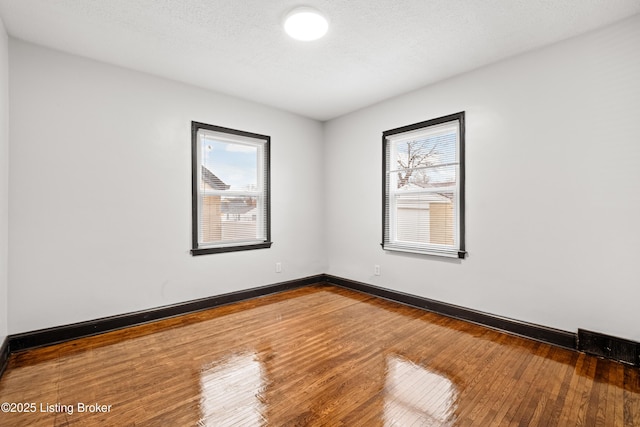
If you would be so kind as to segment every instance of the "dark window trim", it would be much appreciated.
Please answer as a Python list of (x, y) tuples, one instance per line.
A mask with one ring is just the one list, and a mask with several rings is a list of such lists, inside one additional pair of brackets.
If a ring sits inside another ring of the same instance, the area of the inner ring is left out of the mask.
[(217, 247), (195, 248), (191, 250), (192, 255), (194, 256), (210, 254), (218, 253), (243, 251), (247, 250), (262, 249), (271, 247), (272, 242), (268, 241), (263, 243), (244, 245), (224, 246)]
[[(459, 158), (460, 168), (459, 203), (460, 215), (458, 227), (459, 227), (459, 242), (458, 259), (464, 259), (467, 253), (465, 247), (465, 171), (466, 167), (465, 160), (465, 111), (404, 126), (382, 132), (382, 232), (381, 247), (384, 248), (384, 244), (386, 223), (386, 188), (387, 184), (386, 173), (386, 163), (387, 137), (394, 135), (424, 128), (449, 122), (455, 121), (459, 121)], [(417, 255), (421, 252), (415, 252)]]
[[(270, 178), (271, 174), (270, 167), (270, 146), (271, 138), (270, 136), (198, 122), (192, 121), (191, 130), (191, 137), (192, 141), (191, 148), (192, 180), (192, 246), (191, 253), (193, 256), (200, 255), (268, 248), (272, 246), (271, 237), (271, 197)], [(222, 246), (199, 247), (198, 242), (198, 226), (199, 220), (197, 199), (198, 197), (198, 169), (200, 166), (198, 163), (198, 148), (197, 133), (201, 129), (257, 139), (265, 141), (264, 153), (266, 169), (265, 184), (265, 202), (266, 216), (265, 220), (266, 240), (260, 243), (245, 244)]]

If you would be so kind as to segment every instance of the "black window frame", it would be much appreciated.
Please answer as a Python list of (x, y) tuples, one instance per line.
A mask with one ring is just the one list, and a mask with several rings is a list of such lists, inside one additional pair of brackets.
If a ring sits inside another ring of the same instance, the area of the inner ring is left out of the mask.
[[(273, 242), (271, 240), (271, 194), (270, 183), (271, 179), (270, 162), (270, 149), (271, 137), (269, 136), (200, 122), (192, 121), (191, 126), (191, 137), (192, 141), (191, 148), (192, 178), (192, 246), (191, 253), (193, 256), (209, 254), (234, 252), (241, 251), (270, 248)], [(198, 132), (200, 129), (229, 134), (229, 135), (264, 140), (264, 157), (265, 179), (264, 185), (265, 211), (265, 240), (259, 243), (230, 245), (210, 246), (200, 247), (199, 240), (199, 230), (198, 226), (200, 219), (200, 215), (198, 203), (199, 191), (199, 175), (198, 170), (201, 166), (199, 162), (198, 152), (199, 148), (198, 143)]]
[(420, 122), (385, 131), (382, 134), (382, 237), (381, 246), (383, 250), (406, 252), (421, 255), (451, 257), (453, 256), (436, 251), (408, 250), (403, 250), (391, 247), (385, 246), (388, 238), (387, 233), (387, 221), (389, 217), (387, 197), (388, 191), (387, 163), (388, 141), (388, 137), (451, 122), (458, 121), (459, 125), (458, 142), (459, 174), (458, 176), (459, 182), (458, 190), (459, 194), (459, 200), (458, 237), (457, 258), (464, 259), (467, 254), (465, 240), (465, 175), (466, 171), (465, 150), (465, 111), (456, 113)]

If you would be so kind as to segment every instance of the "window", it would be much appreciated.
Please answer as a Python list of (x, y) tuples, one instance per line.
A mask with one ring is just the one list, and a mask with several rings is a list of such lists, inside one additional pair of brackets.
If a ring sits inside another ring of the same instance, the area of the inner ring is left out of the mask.
[(269, 185), (270, 137), (196, 122), (192, 122), (192, 195), (193, 241), (192, 254), (197, 255), (265, 248), (270, 247), (270, 216)]
[(434, 255), (465, 258), (464, 239), (464, 112), (455, 114), (383, 132), (383, 249)]

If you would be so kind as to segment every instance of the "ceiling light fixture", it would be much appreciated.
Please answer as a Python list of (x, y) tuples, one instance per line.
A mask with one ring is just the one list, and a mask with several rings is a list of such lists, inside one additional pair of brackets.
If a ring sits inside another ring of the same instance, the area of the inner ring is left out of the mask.
[(298, 7), (289, 12), (286, 16), (284, 22), (284, 29), (289, 36), (297, 40), (304, 41), (311, 41), (316, 40), (324, 36), (328, 30), (328, 21), (321, 13), (314, 9), (309, 7)]

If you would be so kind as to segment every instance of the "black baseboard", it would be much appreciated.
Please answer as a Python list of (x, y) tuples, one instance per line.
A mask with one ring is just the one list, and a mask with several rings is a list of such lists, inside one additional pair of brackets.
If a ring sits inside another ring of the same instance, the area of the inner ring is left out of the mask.
[(393, 290), (325, 274), (239, 291), (146, 310), (18, 334), (8, 336), (0, 348), (0, 377), (5, 368), (11, 353), (22, 351), (86, 337), (212, 308), (297, 288), (323, 283), (338, 286), (465, 321), (572, 350), (576, 350), (633, 365), (640, 366), (640, 343), (579, 329), (577, 334), (540, 325), (520, 321)]
[(12, 353), (60, 343), (138, 325), (204, 310), (232, 303), (319, 283), (324, 282), (324, 275), (317, 275), (290, 281), (219, 295), (161, 307), (81, 322), (12, 335), (8, 336), (9, 350)]
[(619, 361), (628, 364), (636, 366), (640, 366), (640, 343), (624, 339), (582, 329), (578, 329), (578, 350), (589, 354)]
[(509, 333), (569, 349), (576, 350), (576, 334), (566, 331), (498, 316), (426, 298), (400, 292), (326, 274), (325, 279), (328, 283), (358, 291), (393, 301), (430, 311), (450, 317), (478, 324)]
[(2, 345), (0, 347), (0, 378), (1, 378), (7, 366), (10, 354), (9, 347), (9, 340), (7, 336), (3, 341)]

